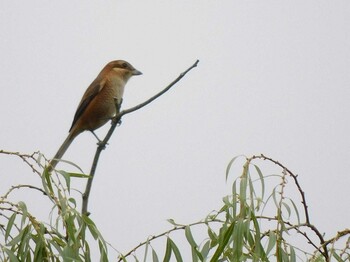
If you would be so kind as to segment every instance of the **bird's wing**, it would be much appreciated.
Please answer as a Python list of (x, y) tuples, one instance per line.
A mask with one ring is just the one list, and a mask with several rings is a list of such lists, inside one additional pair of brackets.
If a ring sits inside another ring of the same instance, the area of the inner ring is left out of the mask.
[(81, 116), (84, 112), (88, 106), (94, 98), (103, 88), (106, 82), (107, 81), (99, 81), (96, 79), (97, 80), (93, 81), (86, 91), (76, 111), (71, 127), (69, 131), (71, 131), (73, 127), (77, 121)]

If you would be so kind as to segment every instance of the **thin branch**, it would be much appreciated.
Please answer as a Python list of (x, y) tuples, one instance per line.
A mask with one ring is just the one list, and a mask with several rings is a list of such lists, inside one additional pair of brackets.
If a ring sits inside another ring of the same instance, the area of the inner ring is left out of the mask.
[(31, 166), (32, 171), (37, 174), (41, 177), (41, 172), (40, 172), (35, 168), (33, 164), (28, 161), (28, 159), (32, 159), (33, 160), (38, 164), (39, 164), (34, 157), (34, 155), (39, 154), (39, 152), (35, 152), (32, 154), (31, 155), (27, 154), (22, 154), (19, 152), (14, 152), (2, 150), (0, 150), (0, 154), (14, 155), (21, 158), (30, 168)]
[[(283, 230), (287, 232), (294, 229), (295, 230), (300, 234), (304, 236), (307, 240), (310, 245), (311, 245), (317, 250), (322, 253), (321, 248), (316, 245), (307, 234), (307, 233), (301, 230), (300, 228), (303, 227), (308, 227), (310, 226), (306, 223), (298, 224), (294, 225), (290, 222), (286, 221), (283, 220), (283, 223), (289, 226)], [(255, 217), (258, 219), (262, 219), (270, 221), (278, 221), (277, 217), (258, 216)], [(268, 236), (269, 232), (277, 232), (277, 230), (269, 230), (261, 234), (262, 235), (261, 239), (267, 236)]]
[(306, 220), (306, 224), (318, 237), (320, 241), (321, 246), (323, 246), (323, 252), (321, 252), (324, 257), (325, 257), (326, 261), (329, 261), (329, 258), (328, 251), (325, 245), (325, 241), (322, 235), (318, 229), (310, 223), (308, 208), (306, 201), (305, 194), (301, 187), (297, 178), (297, 175), (293, 174), (290, 170), (279, 162), (273, 159), (262, 154), (259, 156), (253, 156), (252, 159), (260, 159), (267, 160), (277, 165), (285, 170), (293, 179), (295, 184), (296, 184), (297, 188), (301, 195), (302, 201), (302, 206), (303, 204)]
[[(215, 218), (211, 220), (207, 220), (196, 222), (186, 225), (176, 225), (171, 229), (156, 235), (151, 236), (146, 240), (140, 243), (128, 252), (124, 254), (120, 254), (117, 261), (119, 262), (121, 261), (135, 252), (141, 247), (157, 239), (168, 235), (175, 231), (183, 230), (187, 227), (190, 227), (204, 224), (208, 225), (212, 223), (219, 223), (223, 224), (225, 222)], [(322, 253), (321, 248), (323, 246), (318, 247), (317, 245), (313, 243), (310, 237), (306, 233), (301, 230), (302, 227), (306, 227), (310, 228), (310, 225), (306, 223), (295, 225), (287, 221), (282, 222), (290, 227), (285, 228), (285, 231), (295, 230), (306, 238), (309, 244)], [(278, 221), (277, 217), (256, 216), (257, 219), (261, 219), (268, 220)], [(268, 236), (269, 232), (275, 232), (279, 230), (269, 230), (261, 234), (261, 239)], [(338, 233), (338, 238), (347, 234), (349, 234), (349, 230), (345, 230)], [(326, 242), (329, 243), (338, 239), (336, 237)]]
[(150, 236), (147, 240), (142, 242), (124, 255), (122, 254), (120, 255), (118, 260), (117, 261), (119, 262), (123, 260), (127, 257), (129, 256), (136, 251), (136, 250), (150, 242), (161, 237), (168, 235), (173, 232), (176, 231), (181, 230), (185, 230), (186, 227), (191, 227), (193, 226), (207, 224), (213, 222), (223, 222), (215, 219), (210, 221), (204, 220), (206, 221), (200, 221), (196, 222), (186, 225), (181, 225), (175, 226), (171, 229), (157, 235)]
[(47, 195), (47, 193), (42, 189), (38, 187), (30, 185), (15, 185), (17, 186), (12, 186), (6, 193), (6, 194), (0, 197), (0, 200), (5, 199), (6, 199), (11, 192), (16, 189), (24, 188), (28, 188), (36, 190), (44, 194), (45, 195)]
[(350, 237), (350, 229), (346, 229), (342, 231), (338, 231), (336, 236), (324, 242), (323, 245), (324, 247), (330, 244), (331, 243), (332, 243), (339, 240), (341, 238), (347, 235), (349, 235)]
[[(136, 106), (129, 109), (124, 110), (117, 114), (112, 120), (112, 124), (107, 134), (103, 140), (98, 145), (91, 168), (90, 173), (90, 177), (88, 180), (85, 191), (82, 197), (82, 214), (89, 215), (88, 210), (88, 202), (94, 176), (97, 166), (100, 155), (102, 151), (106, 146), (115, 129), (123, 116), (133, 112), (140, 109), (149, 104), (156, 99), (165, 93), (170, 89), (178, 82), (191, 70), (197, 66), (199, 62), (198, 59), (195, 63), (182, 73), (172, 82), (165, 88), (160, 92), (144, 102)], [(117, 105), (116, 104), (117, 108), (121, 105)], [(119, 110), (116, 111), (119, 112)]]
[(199, 61), (200, 60), (196, 60), (196, 62), (190, 67), (185, 71), (182, 73), (172, 82), (164, 89), (160, 92), (152, 97), (146, 101), (136, 106), (126, 110), (124, 110), (118, 115), (122, 116), (130, 113), (142, 108), (143, 107), (147, 105), (169, 90), (169, 89), (182, 79), (187, 73), (198, 65)]

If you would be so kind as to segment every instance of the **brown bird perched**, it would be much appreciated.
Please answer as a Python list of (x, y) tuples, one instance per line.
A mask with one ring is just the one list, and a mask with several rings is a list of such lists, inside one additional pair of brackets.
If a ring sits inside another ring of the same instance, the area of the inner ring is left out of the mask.
[(102, 70), (96, 78), (90, 85), (85, 92), (79, 104), (75, 114), (74, 119), (67, 137), (49, 164), (49, 171), (55, 168), (55, 167), (74, 139), (81, 133), (87, 130), (92, 132), (96, 136), (93, 131), (102, 126), (112, 118), (117, 113), (115, 101), (121, 102), (123, 95), (125, 85), (130, 78), (135, 75), (141, 75), (142, 73), (134, 68), (132, 65), (125, 61), (121, 60), (116, 60), (108, 63)]

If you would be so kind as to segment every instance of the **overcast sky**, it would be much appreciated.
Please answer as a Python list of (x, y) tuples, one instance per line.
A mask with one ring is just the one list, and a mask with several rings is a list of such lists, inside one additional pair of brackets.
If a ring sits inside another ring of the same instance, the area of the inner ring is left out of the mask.
[[(301, 185), (306, 193), (312, 223), (329, 237), (334, 236), (336, 232), (349, 227), (350, 135), (350, 5), (349, 1), (302, 0), (279, 1), (184, 1), (91, 1), (84, 3), (77, 1), (0, 1), (0, 86), (2, 91), (0, 98), (1, 116), (0, 149), (29, 153), (39, 150), (48, 157), (52, 157), (68, 133), (76, 108), (85, 90), (106, 63), (116, 59), (125, 59), (144, 74), (130, 80), (126, 87), (123, 108), (134, 106), (159, 91), (199, 58), (200, 64), (168, 93), (145, 108), (123, 118), (122, 125), (116, 130), (100, 160), (93, 186), (89, 206), (92, 218), (110, 243), (120, 251), (126, 252), (151, 235), (170, 228), (165, 219), (172, 218), (184, 224), (199, 220), (212, 210), (221, 208), (221, 198), (230, 192), (225, 180), (225, 170), (230, 158), (241, 154), (250, 155), (263, 153), (281, 162), (298, 175)], [(39, 180), (19, 159), (2, 155), (0, 159), (1, 176), (0, 195), (12, 184), (27, 183), (41, 184)], [(96, 146), (96, 139), (87, 131), (75, 140), (63, 158), (76, 162), (88, 173)], [(84, 189), (85, 180), (74, 180), (73, 187)], [(45, 203), (31, 207), (39, 217)], [(110, 124), (97, 132), (102, 138)], [(31, 192), (34, 202), (43, 197)], [(239, 165), (232, 177), (239, 176)]]

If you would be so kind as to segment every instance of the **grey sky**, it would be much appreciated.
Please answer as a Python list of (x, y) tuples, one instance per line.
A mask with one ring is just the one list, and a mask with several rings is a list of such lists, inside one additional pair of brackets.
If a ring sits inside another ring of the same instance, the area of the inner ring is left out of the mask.
[[(147, 107), (124, 118), (101, 158), (92, 190), (89, 208), (95, 221), (108, 241), (121, 251), (127, 251), (151, 235), (171, 227), (164, 221), (170, 217), (183, 224), (198, 220), (214, 209), (221, 208), (221, 197), (229, 193), (224, 172), (229, 160), (236, 155), (265, 154), (280, 161), (297, 174), (308, 200), (312, 222), (329, 236), (349, 226), (350, 142), (349, 107), (350, 93), (350, 1), (172, 1), (92, 1), (86, 3), (67, 1), (52, 2), (40, 1), (1, 1), (0, 6), (0, 85), (2, 89), (0, 100), (2, 126), (0, 140), (0, 149), (28, 152), (39, 150), (49, 158), (53, 155), (66, 136), (76, 108), (84, 91), (105, 64), (113, 59), (125, 59), (142, 72), (143, 76), (131, 79), (126, 88), (123, 107), (128, 108), (143, 101), (160, 90), (199, 58), (199, 66), (191, 72), (171, 91)], [(2, 181), (0, 187), (0, 195), (12, 184), (41, 182), (19, 161), (3, 155), (0, 159)], [(85, 132), (75, 140), (65, 156), (88, 172), (96, 145), (95, 137)], [(83, 189), (86, 183), (76, 179), (73, 186)], [(97, 131), (102, 137), (109, 124)], [(43, 205), (32, 205), (39, 213)], [(33, 194), (33, 202), (42, 197)]]

